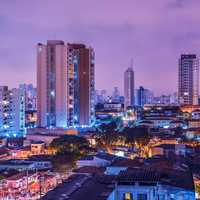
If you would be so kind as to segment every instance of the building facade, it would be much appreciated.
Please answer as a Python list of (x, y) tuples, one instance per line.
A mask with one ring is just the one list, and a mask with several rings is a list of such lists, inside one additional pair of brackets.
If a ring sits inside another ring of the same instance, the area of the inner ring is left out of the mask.
[(7, 86), (1, 86), (0, 89), (0, 135), (11, 136), (22, 136), (26, 133), (25, 128), (25, 89), (22, 84), (21, 86), (20, 84), (19, 88), (14, 88), (10, 90)]
[(8, 134), (5, 132), (9, 132), (10, 122), (11, 122), (10, 115), (9, 107), (10, 97), (10, 93), (7, 86), (1, 86), (0, 89), (0, 127), (1, 135), (6, 134)]
[(66, 121), (67, 116), (66, 112), (67, 90), (67, 47), (63, 41), (56, 40), (47, 41), (47, 44), (43, 44), (39, 43), (37, 46), (37, 91), (38, 89), (37, 98), (37, 122), (38, 126), (43, 127), (67, 127), (67, 119)]
[(179, 76), (178, 87), (178, 93), (179, 103), (183, 105), (187, 105), (191, 104), (192, 105), (196, 105), (198, 104), (199, 90), (199, 60), (195, 54), (182, 54), (179, 60), (179, 71), (178, 78)]
[(147, 104), (152, 103), (153, 96), (151, 91), (147, 89), (143, 88), (145, 87), (140, 86), (139, 89), (136, 90), (136, 100), (135, 104), (142, 107), (145, 105), (143, 104)]
[(83, 44), (66, 44), (62, 41), (47, 41), (47, 44), (43, 44), (39, 43), (37, 47), (37, 91), (38, 97), (37, 101), (38, 125), (40, 127), (60, 127), (64, 128), (72, 126), (82, 126), (89, 125), (93, 122), (94, 114), (94, 98), (95, 94), (94, 73), (94, 52), (92, 48), (88, 48)]
[(125, 108), (129, 107), (130, 106), (134, 106), (134, 72), (132, 68), (133, 67), (131, 67), (127, 69), (124, 74), (124, 90), (125, 104)]
[(94, 81), (95, 72), (94, 57), (95, 59), (94, 51), (91, 47), (87, 47), (83, 44), (68, 44), (67, 47), (67, 116), (68, 126), (87, 126), (93, 123), (95, 115), (94, 109), (95, 103), (95, 79)]

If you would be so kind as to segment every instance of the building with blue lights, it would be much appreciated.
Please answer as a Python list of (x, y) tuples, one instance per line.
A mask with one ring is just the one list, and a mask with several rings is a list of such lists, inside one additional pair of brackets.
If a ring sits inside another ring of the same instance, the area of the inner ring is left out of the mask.
[(68, 126), (88, 126), (94, 122), (95, 112), (94, 108), (95, 104), (95, 70), (95, 65), (94, 60), (95, 58), (94, 51), (91, 47), (87, 47), (83, 44), (73, 44), (67, 43), (67, 61), (68, 59), (67, 66), (67, 118)]
[(14, 88), (10, 90), (9, 90), (7, 86), (1, 86), (0, 89), (0, 135), (10, 136), (14, 136), (14, 137), (18, 136), (22, 136), (26, 133), (25, 122), (25, 102), (26, 95), (25, 90), (26, 92), (24, 85), (20, 85), (19, 88)]

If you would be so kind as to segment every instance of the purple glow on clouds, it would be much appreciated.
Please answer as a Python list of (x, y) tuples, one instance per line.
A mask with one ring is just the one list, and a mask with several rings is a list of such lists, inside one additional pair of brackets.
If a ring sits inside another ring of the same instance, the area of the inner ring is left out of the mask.
[(56, 1), (48, 0), (14, 0), (10, 1), (0, 1), (0, 85), (7, 85), (14, 87), (21, 83), (35, 83), (36, 79), (36, 46), (37, 42), (46, 42), (47, 39), (59, 39), (71, 42), (83, 42), (89, 44), (94, 47), (96, 54), (96, 83), (97, 89), (105, 89), (112, 90), (113, 86), (118, 86), (122, 91), (123, 85), (123, 74), (125, 69), (129, 67), (131, 58), (133, 58), (136, 81), (136, 86), (142, 85), (147, 88), (151, 89), (158, 93), (176, 91), (177, 85), (178, 58), (181, 53), (200, 53), (200, 1), (194, 0), (169, 0), (165, 1), (157, 0), (148, 1), (144, 0), (103, 0), (99, 1), (91, 0), (75, 0), (71, 1), (63, 0)]

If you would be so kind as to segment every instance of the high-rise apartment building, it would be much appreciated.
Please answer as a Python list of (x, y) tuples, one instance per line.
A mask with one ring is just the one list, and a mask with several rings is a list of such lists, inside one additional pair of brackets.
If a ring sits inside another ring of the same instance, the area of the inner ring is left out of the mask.
[(132, 68), (133, 67), (131, 67), (127, 69), (124, 74), (124, 90), (125, 104), (125, 108), (129, 107), (130, 106), (134, 106), (134, 72)]
[(10, 97), (10, 93), (7, 86), (0, 86), (0, 130), (1, 136), (4, 132), (5, 134), (9, 131), (10, 123), (10, 111), (9, 107)]
[(26, 111), (36, 111), (37, 109), (37, 91), (35, 87), (31, 84), (24, 84), (26, 95)]
[(37, 46), (37, 106), (37, 116), (38, 126), (45, 127), (67, 127), (67, 116), (66, 112), (67, 106), (66, 107), (67, 97), (67, 47), (63, 41), (57, 40), (47, 41), (47, 44), (43, 44), (39, 43)]
[(16, 88), (9, 90), (7, 86), (1, 86), (0, 89), (0, 135), (13, 136), (20, 136), (24, 135), (26, 131), (25, 130), (25, 89), (22, 84), (18, 87), (20, 88)]
[(37, 91), (38, 97), (37, 102), (38, 122), (38, 126), (47, 127), (60, 127), (90, 125), (94, 116), (94, 96), (95, 92), (94, 87), (94, 52), (92, 48), (88, 48), (83, 44), (66, 44), (62, 41), (52, 41), (47, 41), (47, 44), (43, 44), (39, 43), (37, 49)]
[(83, 44), (68, 44), (67, 47), (67, 116), (68, 126), (87, 126), (93, 123), (95, 114), (94, 110), (95, 102), (95, 81), (94, 77), (95, 69), (94, 59), (95, 59), (94, 51), (91, 47), (87, 47)]
[(195, 54), (182, 54), (179, 60), (179, 70), (178, 79), (179, 77), (178, 86), (178, 95), (179, 103), (185, 105), (189, 104), (193, 105), (197, 105), (198, 104), (199, 88), (199, 60)]
[(10, 90), (10, 104), (12, 123), (12, 127), (13, 133), (14, 131), (16, 135), (24, 135), (25, 133), (25, 118), (26, 100), (26, 90), (25, 85), (20, 85), (19, 88), (14, 88)]

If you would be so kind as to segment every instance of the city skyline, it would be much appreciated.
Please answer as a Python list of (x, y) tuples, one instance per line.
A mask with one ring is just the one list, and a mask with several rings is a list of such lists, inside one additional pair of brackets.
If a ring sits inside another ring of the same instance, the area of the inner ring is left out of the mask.
[(199, 82), (200, 74), (199, 70), (200, 50), (200, 0), (169, 0), (165, 1), (157, 0), (150, 1), (144, 0), (103, 0), (99, 1), (89, 0), (75, 0), (71, 1), (63, 0), (14, 0), (10, 1), (0, 1), (0, 72), (1, 76), (0, 83), (0, 200), (84, 200), (161, 200), (200, 200), (200, 101)]
[[(129, 1), (125, 4), (120, 2), (113, 4), (113, 2), (102, 1), (94, 4), (90, 1), (85, 1), (84, 5), (79, 1), (69, 3), (62, 1), (58, 4), (48, 1), (42, 2), (37, 1), (28, 3), (18, 4), (16, 0), (11, 2), (4, 2), (0, 4), (1, 12), (1, 20), (0, 22), (2, 29), (0, 36), (1, 45), (0, 52), (0, 74), (9, 74), (10, 76), (2, 76), (0, 85), (7, 85), (10, 87), (16, 87), (21, 83), (32, 83), (36, 86), (36, 63), (35, 59), (36, 53), (36, 45), (38, 41), (44, 42), (48, 39), (58, 39), (68, 42), (82, 42), (93, 47), (96, 53), (96, 88), (111, 91), (114, 86), (118, 86), (121, 92), (123, 92), (123, 73), (126, 68), (130, 67), (131, 57), (134, 60), (135, 82), (137, 88), (141, 85), (154, 91), (158, 94), (165, 92), (170, 93), (177, 91), (178, 85), (177, 79), (178, 69), (178, 59), (181, 53), (193, 53), (199, 55), (199, 44), (198, 27), (199, 21), (198, 6), (200, 2), (194, 1), (168, 1), (164, 3), (160, 1), (156, 1), (150, 3), (143, 1), (138, 2), (134, 1)], [(68, 7), (74, 7), (76, 4), (76, 9), (79, 14), (75, 15)], [(103, 9), (105, 15), (100, 15)], [(112, 76), (112, 81), (110, 85), (110, 76)], [(155, 74), (159, 74), (155, 80)], [(178, 30), (176, 24), (180, 25)], [(104, 74), (103, 78), (99, 74)], [(48, 8), (45, 6), (48, 2)], [(52, 10), (54, 14), (52, 18)], [(106, 70), (107, 73), (102, 73)], [(115, 76), (112, 75), (115, 71)]]

